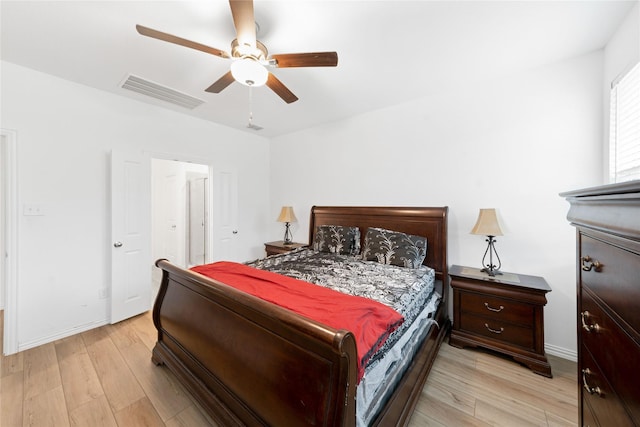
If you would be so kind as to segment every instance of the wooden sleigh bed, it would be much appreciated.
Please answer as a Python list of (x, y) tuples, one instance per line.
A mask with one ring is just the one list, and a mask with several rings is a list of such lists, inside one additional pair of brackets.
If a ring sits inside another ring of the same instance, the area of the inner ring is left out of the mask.
[[(167, 366), (220, 426), (258, 425), (289, 426), (317, 425), (322, 426), (356, 426), (357, 355), (354, 336), (347, 330), (337, 330), (188, 270), (177, 267), (165, 260), (157, 260), (156, 265), (163, 270), (162, 282), (153, 310), (153, 320), (159, 334), (152, 358), (154, 364)], [(436, 270), (436, 287), (442, 298), (435, 314), (436, 325), (432, 326), (406, 371), (371, 424), (383, 426), (406, 425), (409, 421), (440, 345), (450, 326), (447, 310), (448, 300), (447, 247), (447, 207), (313, 207), (311, 213), (309, 242), (313, 242), (315, 227), (322, 225), (358, 226), (363, 231), (372, 226), (427, 237), (428, 249), (424, 264)]]

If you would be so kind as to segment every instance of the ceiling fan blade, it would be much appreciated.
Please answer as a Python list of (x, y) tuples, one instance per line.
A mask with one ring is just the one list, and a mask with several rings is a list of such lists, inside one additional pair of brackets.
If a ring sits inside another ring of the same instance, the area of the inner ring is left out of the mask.
[(269, 73), (266, 85), (285, 101), (287, 103), (292, 103), (298, 100), (297, 96), (296, 96), (278, 79), (271, 73)]
[(206, 92), (215, 93), (219, 93), (235, 81), (235, 80), (230, 71), (229, 71), (205, 90)]
[(171, 43), (190, 48), (224, 58), (229, 58), (230, 56), (227, 52), (182, 38), (146, 27), (140, 25), (136, 25), (136, 29), (139, 34)]
[(313, 53), (304, 53), (282, 54), (276, 54), (271, 56), (277, 63), (277, 67), (281, 68), (298, 67), (333, 67), (337, 66), (338, 60), (338, 56), (336, 52), (317, 52)]
[(231, 10), (236, 30), (238, 43), (241, 45), (248, 45), (256, 48), (256, 27), (254, 15), (253, 0), (229, 0)]

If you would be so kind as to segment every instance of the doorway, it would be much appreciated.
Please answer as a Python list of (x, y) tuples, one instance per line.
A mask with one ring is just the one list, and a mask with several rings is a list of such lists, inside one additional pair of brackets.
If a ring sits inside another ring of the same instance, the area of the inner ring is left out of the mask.
[[(208, 165), (172, 160), (153, 158), (151, 164), (152, 243), (152, 259), (166, 258), (175, 265), (185, 268), (204, 263), (210, 259), (211, 246), (209, 237), (210, 233), (210, 169)], [(159, 269), (153, 268), (153, 296), (157, 293), (162, 275)]]

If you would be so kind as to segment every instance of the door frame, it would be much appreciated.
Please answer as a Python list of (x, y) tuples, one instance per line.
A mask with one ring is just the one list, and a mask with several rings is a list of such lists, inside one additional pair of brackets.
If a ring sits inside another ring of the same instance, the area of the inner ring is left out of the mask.
[[(207, 219), (209, 226), (206, 235), (206, 254), (205, 263), (212, 262), (211, 255), (213, 251), (213, 233), (212, 226), (214, 217), (213, 216), (213, 198), (214, 192), (212, 183), (215, 169), (210, 159), (209, 159), (181, 154), (161, 152), (152, 152), (150, 154), (150, 160), (151, 164), (150, 169), (150, 174), (153, 175), (153, 169), (152, 165), (154, 159), (159, 160), (163, 160), (176, 161), (186, 163), (191, 163), (203, 165), (208, 167), (208, 177), (210, 185), (208, 187), (208, 212)], [(154, 215), (153, 205), (151, 208), (151, 215)]]
[(16, 152), (17, 146), (17, 131), (5, 129), (0, 129), (0, 148), (1, 152), (0, 183), (3, 187), (2, 197), (4, 198), (4, 224), (0, 224), (4, 229), (4, 240), (0, 253), (5, 262), (4, 277), (5, 292), (4, 299), (4, 322), (3, 351), (5, 355), (12, 354), (18, 352), (17, 332), (18, 255), (18, 223), (17, 158)]

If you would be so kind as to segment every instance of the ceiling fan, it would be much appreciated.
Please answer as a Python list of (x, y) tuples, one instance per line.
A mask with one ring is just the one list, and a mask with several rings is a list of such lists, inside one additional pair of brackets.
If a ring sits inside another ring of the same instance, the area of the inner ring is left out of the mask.
[(237, 37), (231, 43), (231, 53), (146, 27), (136, 24), (137, 31), (142, 35), (201, 51), (223, 58), (233, 60), (229, 71), (205, 90), (211, 93), (219, 93), (235, 81), (247, 86), (257, 87), (265, 84), (286, 102), (291, 103), (299, 100), (267, 67), (283, 68), (300, 67), (337, 67), (338, 58), (336, 52), (291, 53), (287, 54), (274, 54), (269, 56), (266, 46), (256, 39), (256, 24), (254, 18), (253, 0), (229, 0)]

